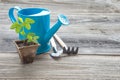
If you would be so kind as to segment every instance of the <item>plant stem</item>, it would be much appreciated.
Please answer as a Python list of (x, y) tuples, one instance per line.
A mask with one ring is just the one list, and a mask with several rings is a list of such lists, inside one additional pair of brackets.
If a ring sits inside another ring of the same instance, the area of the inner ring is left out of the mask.
[(24, 41), (24, 45), (28, 45), (27, 44), (28, 39), (25, 39)]

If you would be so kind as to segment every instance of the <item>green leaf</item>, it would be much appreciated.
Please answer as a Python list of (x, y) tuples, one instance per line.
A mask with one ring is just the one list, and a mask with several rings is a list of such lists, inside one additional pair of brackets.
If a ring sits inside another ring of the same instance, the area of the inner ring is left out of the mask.
[(27, 41), (28, 43), (32, 42), (32, 41), (28, 39)]
[(18, 21), (22, 23), (23, 23), (23, 19), (20, 17), (18, 17)]
[(34, 20), (30, 18), (26, 18), (25, 20), (25, 24), (26, 23), (32, 24), (36, 22)]
[(15, 29), (16, 27), (20, 27), (21, 26), (18, 22), (14, 22), (11, 26), (10, 29)]
[(39, 39), (39, 36), (34, 36), (34, 40), (35, 40)]
[(35, 35), (37, 34), (33, 33), (28, 33), (27, 36), (28, 42), (33, 42), (38, 43), (38, 41), (37, 41), (39, 38), (40, 37)]
[(24, 22), (20, 25), (24, 27), (26, 26), (26, 23)]
[(40, 37), (34, 37), (36, 36), (35, 33), (31, 33), (27, 34), (25, 33), (24, 28), (26, 28), (28, 30), (32, 29), (31, 28), (31, 24), (35, 23), (35, 21), (33, 19), (29, 18), (25, 18), (24, 22), (23, 19), (20, 17), (18, 17), (18, 20), (11, 25), (10, 28), (10, 29), (14, 29), (16, 32), (17, 33), (18, 33), (24, 36), (28, 39), (28, 42), (37, 42), (37, 39)]
[(20, 33), (21, 35), (25, 36), (25, 33), (23, 29)]
[(28, 35), (33, 37), (34, 35), (35, 37), (35, 33), (28, 33)]
[(27, 35), (27, 39), (30, 40), (32, 40), (32, 36), (31, 35)]
[(33, 42), (38, 43), (38, 41), (37, 41), (39, 38), (39, 36), (33, 36)]
[(25, 24), (25, 28), (28, 30), (32, 29), (31, 28), (30, 24), (26, 23), (28, 24)]
[(33, 40), (34, 43), (40, 43), (36, 40)]
[(20, 32), (22, 28), (23, 27), (16, 27), (16, 30), (15, 28), (16, 33), (20, 33)]

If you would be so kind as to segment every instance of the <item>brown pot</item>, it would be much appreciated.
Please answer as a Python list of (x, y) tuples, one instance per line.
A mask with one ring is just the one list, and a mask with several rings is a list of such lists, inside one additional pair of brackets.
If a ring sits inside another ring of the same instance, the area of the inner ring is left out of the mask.
[(22, 39), (21, 41), (17, 40), (19, 41), (15, 41), (15, 44), (18, 51), (19, 55), (20, 58), (22, 63), (26, 64), (27, 63), (32, 63), (34, 60), (36, 53), (37, 47), (38, 49), (39, 44), (34, 43), (34, 45), (26, 46), (19, 46), (20, 43), (23, 43)]

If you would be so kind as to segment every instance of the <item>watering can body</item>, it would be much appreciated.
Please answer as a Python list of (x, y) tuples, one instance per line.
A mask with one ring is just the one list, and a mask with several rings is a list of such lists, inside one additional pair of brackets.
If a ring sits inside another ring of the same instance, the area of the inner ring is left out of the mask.
[[(50, 46), (49, 41), (51, 38), (56, 32), (60, 27), (62, 25), (61, 18), (59, 19), (55, 25), (51, 28), (50, 27), (50, 11), (48, 9), (40, 8), (29, 8), (21, 9), (20, 7), (16, 6), (12, 8), (10, 8), (9, 12), (9, 16), (11, 20), (13, 23), (17, 21), (16, 20), (14, 16), (14, 10), (17, 10), (17, 16), (22, 18), (24, 21), (26, 18), (30, 18), (34, 20), (36, 22), (33, 24), (31, 24), (31, 28), (30, 30), (24, 29), (26, 33), (33, 32), (38, 36), (40, 37), (38, 40), (38, 41), (40, 44), (40, 46), (37, 51), (37, 55), (43, 53), (44, 53), (50, 50)], [(25, 38), (25, 37), (19, 34), (19, 38), (20, 40), (24, 40)], [(61, 17), (64, 17), (62, 14)]]

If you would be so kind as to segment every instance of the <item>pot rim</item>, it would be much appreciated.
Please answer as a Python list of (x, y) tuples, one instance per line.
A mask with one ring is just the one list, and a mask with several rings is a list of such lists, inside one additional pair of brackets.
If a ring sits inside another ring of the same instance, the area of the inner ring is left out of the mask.
[(17, 43), (18, 42), (25, 41), (23, 40), (16, 40), (12, 42), (16, 45), (16, 47), (19, 49), (24, 48), (33, 47), (40, 46), (40, 44), (36, 43), (34, 44), (36, 45), (25, 46), (19, 47)]

